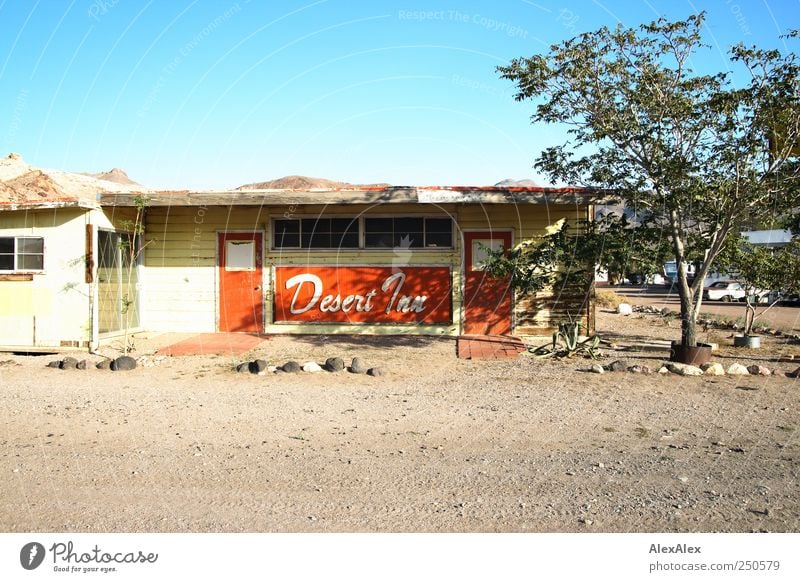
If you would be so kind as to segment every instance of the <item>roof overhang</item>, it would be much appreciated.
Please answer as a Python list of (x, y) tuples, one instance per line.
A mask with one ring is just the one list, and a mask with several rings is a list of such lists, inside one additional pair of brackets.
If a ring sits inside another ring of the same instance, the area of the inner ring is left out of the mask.
[[(598, 203), (605, 193), (597, 190), (578, 188), (511, 187), (507, 188), (493, 187), (388, 187), (383, 188), (346, 190), (334, 189), (287, 190), (247, 190), (194, 192), (186, 191), (154, 192), (146, 195), (146, 206), (151, 207), (176, 206), (254, 206), (390, 204), (557, 204), (584, 205)], [(101, 206), (136, 206), (140, 193), (100, 193), (97, 200)]]
[(101, 206), (96, 202), (84, 199), (68, 198), (70, 199), (54, 199), (16, 202), (6, 201), (0, 202), (0, 212), (8, 211), (31, 210), (42, 210), (72, 208), (78, 208), (88, 210), (98, 209)]

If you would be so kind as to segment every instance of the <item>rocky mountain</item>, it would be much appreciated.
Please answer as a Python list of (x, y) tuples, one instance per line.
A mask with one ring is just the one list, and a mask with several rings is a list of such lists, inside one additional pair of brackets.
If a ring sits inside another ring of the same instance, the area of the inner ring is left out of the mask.
[(236, 190), (269, 190), (273, 189), (286, 190), (332, 189), (350, 189), (387, 187), (391, 185), (387, 183), (365, 184), (355, 184), (327, 179), (304, 176), (292, 175), (272, 180), (247, 184), (238, 187)]
[(13, 153), (0, 160), (0, 203), (16, 203), (37, 202), (78, 198), (95, 202), (98, 192), (150, 192), (151, 190), (133, 181), (121, 170), (117, 169), (97, 174), (87, 174), (40, 168), (27, 164), (19, 154)]
[(493, 185), (500, 187), (536, 187), (541, 186), (534, 181), (530, 179), (515, 180), (513, 179), (505, 179)]
[(113, 182), (119, 184), (141, 188), (144, 186), (130, 179), (126, 172), (118, 168), (113, 168), (112, 170), (105, 172), (91, 174), (87, 173), (83, 173), (82, 175), (90, 176), (99, 180), (104, 181)]

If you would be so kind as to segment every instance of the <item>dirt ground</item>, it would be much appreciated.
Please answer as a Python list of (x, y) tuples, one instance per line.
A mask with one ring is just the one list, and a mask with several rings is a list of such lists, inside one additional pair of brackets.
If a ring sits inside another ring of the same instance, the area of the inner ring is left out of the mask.
[[(589, 360), (543, 361), (524, 355), (513, 361), (466, 361), (456, 359), (453, 340), (439, 338), (281, 337), (268, 340), (249, 356), (263, 356), (273, 364), (357, 355), (389, 372), (380, 378), (342, 373), (252, 376), (233, 373), (231, 357), (181, 357), (127, 372), (58, 370), (44, 367), (54, 356), (0, 355), (0, 531), (125, 532), (574, 532), (707, 532), (799, 532), (798, 449), (800, 394), (798, 380), (782, 377), (688, 377), (585, 372)], [(619, 316), (600, 312), (597, 326), (617, 347), (605, 350), (604, 364), (616, 359), (657, 367), (668, 355), (653, 339), (677, 338), (677, 324), (648, 315)], [(800, 355), (800, 345), (773, 338), (758, 352), (734, 351), (724, 333), (711, 331), (722, 346), (716, 361), (759, 362), (791, 371), (799, 365), (769, 361)], [(149, 353), (169, 337), (137, 340), (138, 355)]]

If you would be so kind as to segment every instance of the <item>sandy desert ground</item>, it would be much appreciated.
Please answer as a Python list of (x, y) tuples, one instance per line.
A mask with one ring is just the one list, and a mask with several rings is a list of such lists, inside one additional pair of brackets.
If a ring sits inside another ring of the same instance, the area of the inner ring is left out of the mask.
[[(623, 373), (587, 374), (588, 360), (544, 361), (525, 356), (509, 362), (456, 360), (452, 339), (279, 337), (268, 340), (253, 353), (275, 363), (358, 356), (390, 372), (381, 378), (341, 373), (252, 376), (232, 373), (232, 357), (169, 357), (156, 366), (123, 372), (46, 369), (50, 356), (0, 355), (0, 530), (84, 532), (495, 532), (704, 532), (799, 531), (798, 468), (799, 380), (783, 377), (682, 377)], [(652, 316), (599, 314), (599, 328), (617, 344), (601, 362), (622, 358), (655, 367), (667, 357), (664, 350), (625, 350), (644, 338), (677, 338), (677, 326)], [(726, 347), (725, 332), (708, 332), (723, 345), (717, 361), (752, 363), (746, 356), (789, 370), (798, 366), (767, 362), (779, 356), (800, 356), (800, 346), (783, 339), (770, 340), (764, 350), (747, 354)], [(157, 337), (137, 343), (139, 355), (148, 353), (166, 338)]]

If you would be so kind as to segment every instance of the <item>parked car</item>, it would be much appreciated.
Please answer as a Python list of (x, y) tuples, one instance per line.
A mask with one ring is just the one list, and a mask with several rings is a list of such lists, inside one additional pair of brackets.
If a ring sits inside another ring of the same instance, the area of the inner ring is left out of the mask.
[[(738, 283), (734, 281), (716, 281), (705, 287), (703, 292), (703, 296), (705, 300), (728, 302), (733, 301), (744, 301), (746, 294), (745, 289)], [(760, 303), (768, 302), (770, 291), (766, 290), (757, 290), (756, 294)]]

